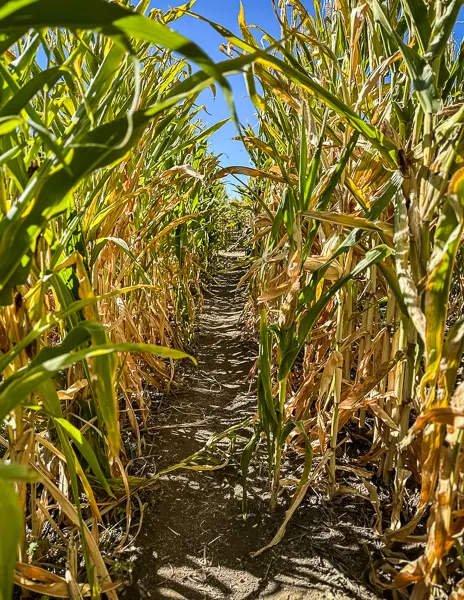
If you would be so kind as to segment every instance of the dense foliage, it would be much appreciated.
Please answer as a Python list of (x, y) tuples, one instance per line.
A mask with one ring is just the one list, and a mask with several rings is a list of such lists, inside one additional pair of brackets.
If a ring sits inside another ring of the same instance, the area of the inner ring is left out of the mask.
[[(451, 34), (462, 2), (403, 2), (336, 3), (311, 15), (295, 0), (280, 10), (282, 44), (268, 57), (256, 60), (254, 71), (263, 92), (255, 95), (260, 131), (247, 130), (244, 140), (260, 180), (246, 190), (254, 217), (254, 261), (250, 274), (257, 308), (261, 313), (258, 397), (261, 429), (267, 436), (273, 490), (270, 508), (276, 507), (283, 448), (290, 442), (306, 449), (306, 466), (286, 520), (293, 514), (309, 486), (326, 471), (328, 494), (362, 494), (373, 503), (378, 516), (375, 528), (390, 549), (395, 542), (419, 542), (413, 532), (428, 514), (428, 537), (423, 556), (403, 568), (395, 577), (396, 558), (381, 564), (375, 583), (380, 587), (398, 589), (415, 583), (413, 598), (426, 597), (435, 584), (447, 583), (447, 566), (461, 550), (463, 473), (462, 438), (463, 385), (458, 377), (464, 345), (462, 307), (462, 244), (464, 224), (464, 45), (457, 46)], [(368, 442), (369, 449), (353, 462), (343, 450), (347, 434)], [(244, 42), (231, 41), (247, 52), (258, 47), (241, 13), (240, 21)], [(391, 505), (381, 507), (374, 479), (392, 487)], [(413, 518), (404, 521), (405, 508), (419, 485), (420, 494)], [(358, 475), (358, 485), (349, 489), (342, 476), (347, 471)], [(285, 529), (285, 523), (273, 542), (279, 541)], [(267, 34), (266, 44), (277, 43)]]
[[(194, 8), (194, 1), (163, 14), (142, 0), (135, 9), (103, 0), (5, 0), (0, 2), (0, 399), (2, 461), (0, 467), (0, 600), (10, 600), (14, 580), (24, 590), (61, 597), (117, 597), (101, 533), (123, 513), (127, 529), (113, 556), (130, 540), (133, 493), (145, 483), (129, 476), (122, 434), (134, 439), (137, 453), (142, 454), (141, 432), (148, 414), (146, 387), (165, 389), (173, 377), (173, 360), (183, 358), (201, 302), (200, 279), (224, 237), (227, 224), (242, 219), (243, 206), (251, 217), (250, 300), (259, 325), (258, 420), (241, 462), (245, 476), (254, 448), (263, 440), (268, 447), (272, 510), (280, 499), (282, 458), (303, 455), (303, 470), (284, 523), (271, 544), (277, 543), (309, 487), (317, 480), (331, 495), (356, 493), (370, 499), (377, 513), (376, 530), (387, 544), (421, 541), (414, 529), (428, 517), (424, 555), (397, 571), (396, 555), (376, 566), (375, 585), (426, 598), (436, 585), (451, 584), (446, 565), (462, 556), (464, 388), (459, 375), (464, 342), (461, 238), (464, 230), (464, 46), (457, 47), (451, 35), (463, 0), (370, 0), (365, 4), (341, 0), (308, 12), (299, 0), (275, 2), (282, 40), (247, 25), (243, 8), (238, 16), (242, 37), (210, 23), (228, 42), (226, 59), (218, 64), (167, 25)], [(253, 165), (222, 168), (209, 148), (208, 139), (223, 123), (206, 128), (201, 121), (200, 91), (218, 83), (236, 117), (227, 74), (243, 72), (258, 115), (259, 128), (239, 130)], [(249, 176), (240, 207), (229, 203), (221, 179), (229, 174)], [(343, 452), (346, 435), (360, 437), (369, 449), (355, 461)], [(390, 507), (380, 507), (377, 483), (392, 489)], [(403, 507), (419, 489), (415, 515), (406, 522)], [(65, 577), (38, 566), (45, 559), (60, 566)], [(349, 488), (341, 474), (354, 473), (358, 486)], [(454, 598), (461, 597), (464, 582), (454, 585)]]
[[(218, 159), (209, 150), (208, 137), (224, 123), (206, 129), (201, 120), (202, 106), (196, 102), (198, 93), (187, 85), (177, 96), (168, 95), (191, 76), (191, 67), (185, 58), (174, 58), (170, 50), (188, 43), (165, 27), (179, 15), (152, 11), (149, 18), (137, 16), (116, 4), (42, 1), (23, 8), (2, 2), (0, 32), (3, 36), (0, 158), (0, 326), (1, 418), (6, 422), (0, 438), (4, 463), (0, 465), (0, 518), (5, 555), (0, 561), (0, 599), (10, 598), (16, 543), (21, 539), (15, 581), (26, 589), (59, 596), (82, 578), (76, 552), (83, 553), (92, 597), (98, 597), (100, 588), (116, 598), (99, 546), (103, 523), (114, 522), (119, 505), (126, 506), (126, 534), (118, 549), (126, 544), (131, 528), (130, 492), (134, 484), (126, 474), (126, 460), (120, 432), (131, 430), (139, 456), (143, 452), (140, 431), (148, 414), (146, 387), (165, 389), (173, 375), (173, 359), (187, 357), (182, 350), (191, 338), (196, 311), (201, 307), (200, 277), (221, 242), (216, 222), (226, 208), (224, 185), (209, 176), (217, 170)], [(67, 564), (66, 579), (46, 572), (33, 562), (48, 560)], [(59, 538), (50, 546), (50, 533), (65, 527), (68, 539), (81, 535), (75, 550), (62, 545)], [(195, 47), (186, 45), (185, 53), (208, 66), (209, 60)], [(6, 479), (15, 481), (18, 501)], [(139, 14), (147, 9), (148, 1), (138, 5)], [(83, 29), (104, 29), (106, 35)], [(61, 24), (65, 29), (40, 29)]]

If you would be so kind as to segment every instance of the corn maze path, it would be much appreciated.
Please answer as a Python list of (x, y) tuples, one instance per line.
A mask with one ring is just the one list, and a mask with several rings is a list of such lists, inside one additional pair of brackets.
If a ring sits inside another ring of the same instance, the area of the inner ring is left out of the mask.
[[(236, 451), (227, 467), (215, 472), (177, 471), (164, 477), (150, 490), (141, 533), (130, 550), (134, 567), (132, 584), (123, 595), (126, 600), (179, 598), (190, 600), (234, 599), (239, 600), (264, 598), (277, 600), (330, 599), (369, 599), (377, 597), (368, 584), (368, 572), (375, 547), (370, 535), (372, 515), (362, 501), (342, 499), (328, 506), (320, 492), (312, 491), (296, 513), (281, 544), (253, 559), (250, 554), (270, 542), (282, 521), (289, 496), (284, 494), (276, 515), (269, 514), (266, 458), (264, 446), (253, 462), (249, 482), (249, 513), (246, 522), (241, 515), (242, 489), (240, 475), (240, 451)], [(242, 318), (247, 291), (235, 291), (244, 270), (217, 273), (206, 294), (204, 311), (200, 319), (194, 351), (200, 366), (186, 366), (179, 389), (164, 399), (153, 415), (153, 422), (161, 426), (149, 441), (145, 472), (156, 472), (180, 461), (201, 448), (213, 433), (222, 431), (256, 413), (255, 382), (246, 379), (256, 360), (257, 348), (244, 339)], [(241, 257), (229, 252), (223, 256), (222, 270), (232, 267)]]

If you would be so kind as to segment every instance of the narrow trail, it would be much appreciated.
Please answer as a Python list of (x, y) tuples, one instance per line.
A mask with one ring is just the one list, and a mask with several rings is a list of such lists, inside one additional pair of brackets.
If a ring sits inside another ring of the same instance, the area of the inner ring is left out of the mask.
[[(268, 510), (267, 472), (265, 458), (254, 460), (249, 482), (249, 516), (245, 522), (241, 514), (242, 489), (239, 470), (240, 452), (236, 452), (226, 468), (216, 471), (177, 471), (160, 479), (149, 493), (142, 531), (135, 543), (135, 561), (132, 586), (122, 595), (126, 600), (174, 598), (192, 600), (232, 599), (237, 600), (266, 598), (279, 600), (376, 598), (363, 582), (373, 544), (367, 536), (370, 526), (367, 515), (361, 515), (355, 500), (328, 508), (317, 494), (311, 495), (299, 510), (288, 529), (286, 537), (278, 546), (256, 558), (250, 557), (252, 553), (270, 541), (285, 515), (283, 507), (273, 516)], [(218, 274), (205, 299), (204, 311), (199, 323), (194, 352), (200, 366), (186, 366), (179, 390), (165, 398), (153, 418), (158, 428), (150, 439), (146, 473), (159, 471), (184, 459), (201, 448), (211, 436), (245, 420), (256, 412), (256, 398), (245, 380), (256, 360), (257, 347), (243, 339), (241, 319), (247, 292), (236, 292), (236, 286), (244, 271), (235, 270)], [(233, 266), (239, 257), (225, 254), (223, 268)]]

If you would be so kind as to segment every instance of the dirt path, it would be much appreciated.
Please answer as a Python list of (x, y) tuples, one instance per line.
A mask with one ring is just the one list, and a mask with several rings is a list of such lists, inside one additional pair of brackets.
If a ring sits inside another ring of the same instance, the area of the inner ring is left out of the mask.
[[(123, 597), (133, 600), (145, 598), (226, 599), (241, 600), (263, 598), (287, 600), (356, 598), (369, 599), (377, 597), (364, 584), (373, 544), (367, 533), (371, 527), (362, 500), (345, 500), (329, 507), (315, 491), (301, 507), (288, 529), (286, 537), (278, 546), (255, 559), (249, 555), (270, 541), (283, 519), (284, 508), (271, 517), (267, 507), (267, 479), (265, 459), (255, 461), (250, 478), (249, 517), (245, 522), (241, 515), (240, 453), (238, 451), (226, 469), (212, 472), (178, 471), (164, 478), (150, 492), (152, 503), (146, 510), (142, 532), (135, 544), (136, 558), (132, 584)], [(242, 271), (218, 275), (206, 298), (205, 310), (199, 324), (195, 352), (200, 367), (187, 367), (180, 391), (164, 400), (155, 419), (156, 423), (175, 427), (161, 429), (154, 434), (147, 464), (147, 472), (158, 471), (183, 459), (202, 447), (212, 433), (222, 431), (256, 413), (256, 401), (244, 380), (256, 359), (256, 348), (243, 340), (241, 318), (246, 296), (235, 291)], [(226, 265), (235, 259), (230, 256), (223, 258)]]

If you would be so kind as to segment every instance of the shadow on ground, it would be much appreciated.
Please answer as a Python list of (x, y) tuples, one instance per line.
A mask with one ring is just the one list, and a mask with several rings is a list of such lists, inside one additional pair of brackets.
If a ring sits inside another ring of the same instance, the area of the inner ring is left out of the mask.
[[(134, 561), (133, 584), (122, 594), (126, 600), (174, 598), (243, 600), (263, 598), (287, 600), (345, 598), (371, 599), (377, 596), (365, 585), (375, 544), (371, 536), (373, 515), (369, 505), (362, 501), (344, 498), (328, 506), (315, 490), (311, 492), (289, 525), (285, 538), (279, 545), (255, 558), (250, 554), (269, 542), (283, 520), (284, 508), (272, 516), (268, 510), (267, 472), (264, 448), (259, 456), (254, 462), (249, 481), (249, 515), (245, 522), (241, 514), (242, 489), (239, 466), (239, 453), (225, 469), (207, 472), (179, 471), (163, 478), (143, 497), (147, 503), (141, 535), (127, 552)], [(245, 379), (256, 360), (256, 347), (243, 339), (241, 317), (245, 300), (244, 294), (235, 291), (243, 271), (238, 270), (218, 275), (206, 298), (205, 311), (199, 325), (195, 353), (200, 367), (187, 367), (180, 390), (165, 400), (154, 420), (155, 426), (165, 427), (154, 432), (149, 444), (144, 472), (153, 473), (178, 462), (202, 447), (212, 433), (222, 431), (255, 414), (256, 402)], [(223, 262), (230, 267), (234, 257), (226, 256)]]

